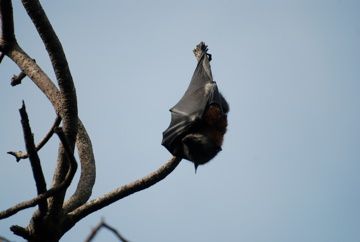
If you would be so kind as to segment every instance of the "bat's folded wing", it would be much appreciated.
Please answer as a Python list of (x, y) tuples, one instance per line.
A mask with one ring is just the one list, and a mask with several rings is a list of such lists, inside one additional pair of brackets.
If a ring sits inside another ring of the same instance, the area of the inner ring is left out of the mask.
[(190, 115), (186, 113), (179, 112), (175, 109), (171, 109), (171, 122), (168, 128), (163, 132), (163, 136), (162, 145), (166, 147), (172, 154), (177, 156), (181, 155), (180, 150), (178, 150), (179, 147), (181, 143), (181, 138), (184, 137), (194, 124), (196, 117)]
[(190, 132), (193, 127), (200, 121), (208, 104), (212, 103), (218, 92), (217, 90), (216, 83), (213, 81), (208, 56), (203, 54), (198, 63), (191, 80), (189, 86), (183, 96), (175, 106), (170, 109), (171, 113), (171, 122), (168, 128), (163, 133), (163, 138), (162, 145), (166, 147), (172, 154), (177, 156), (182, 155), (181, 146), (181, 139)]

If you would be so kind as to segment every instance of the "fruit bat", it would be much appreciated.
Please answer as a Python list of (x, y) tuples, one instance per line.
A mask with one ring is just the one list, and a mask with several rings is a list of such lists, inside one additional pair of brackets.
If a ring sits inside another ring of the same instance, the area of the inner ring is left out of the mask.
[(227, 114), (229, 111), (229, 105), (225, 99), (219, 91), (216, 83), (213, 79), (210, 65), (211, 55), (207, 53), (207, 46), (202, 42), (193, 50), (198, 62), (190, 83), (186, 91), (178, 103), (170, 109), (171, 115), (171, 121), (169, 126), (163, 133), (162, 145), (166, 147), (174, 156), (180, 157), (188, 160), (194, 163), (196, 172), (198, 165), (204, 164), (211, 160), (221, 149), (223, 139), (227, 126)]

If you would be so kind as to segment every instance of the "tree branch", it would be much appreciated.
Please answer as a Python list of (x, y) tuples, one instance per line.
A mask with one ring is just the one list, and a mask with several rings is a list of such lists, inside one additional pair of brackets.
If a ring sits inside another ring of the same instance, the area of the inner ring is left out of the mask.
[[(22, 0), (23, 5), (36, 28), (45, 46), (48, 53), (59, 85), (60, 93), (60, 99), (62, 104), (59, 108), (59, 114), (61, 115), (63, 122), (63, 129), (69, 143), (69, 146), (73, 153), (76, 137), (78, 124), (77, 101), (75, 88), (69, 68), (62, 46), (43, 9), (38, 0)], [(66, 172), (68, 168), (65, 155), (62, 147), (60, 145), (57, 166), (53, 178), (53, 185), (56, 186), (64, 180)], [(66, 190), (63, 192), (58, 194), (50, 199), (49, 207), (50, 205), (51, 214), (57, 214), (61, 211)]]
[(0, 51), (4, 54), (6, 54), (10, 47), (16, 42), (15, 38), (14, 29), (13, 15), (12, 4), (11, 0), (0, 0), (0, 29), (1, 33), (0, 40)]
[[(79, 131), (78, 131), (76, 143), (79, 155), (81, 167), (81, 176), (75, 193), (65, 204), (65, 209), (69, 210), (69, 211), (74, 209), (85, 203), (90, 198), (96, 175), (94, 154), (93, 153), (91, 141), (80, 119), (78, 121)], [(46, 96), (50, 101), (54, 107), (56, 112), (59, 113), (61, 104), (59, 101), (60, 99), (60, 94), (57, 88), (51, 80), (35, 62), (31, 57), (30, 57), (16, 44), (9, 52), (9, 56), (26, 74), (39, 88)]]
[(109, 225), (102, 219), (100, 223), (93, 229), (89, 235), (85, 240), (85, 242), (91, 242), (100, 230), (101, 228), (105, 228), (109, 230), (115, 234), (115, 235), (120, 241), (125, 242), (130, 242), (125, 238), (114, 228)]
[(69, 171), (65, 177), (66, 178), (68, 175), (68, 179), (65, 179), (65, 185), (63, 188), (65, 188), (69, 187), (71, 183), (77, 169), (77, 163), (73, 153), (73, 151), (67, 138), (62, 128), (58, 127), (57, 126), (54, 130), (54, 131), (58, 136), (65, 150), (65, 153), (68, 160)]
[(35, 206), (40, 202), (46, 199), (55, 195), (69, 186), (75, 174), (77, 168), (77, 164), (75, 158), (71, 152), (69, 154), (70, 149), (68, 143), (64, 134), (61, 128), (56, 128), (55, 132), (58, 134), (59, 138), (64, 145), (67, 156), (69, 163), (69, 169), (66, 174), (64, 181), (57, 186), (52, 188), (32, 199), (27, 201), (22, 202), (4, 211), (0, 212), (0, 220), (11, 216), (22, 210)]
[(20, 236), (25, 239), (28, 240), (30, 239), (30, 235), (27, 229), (26, 229), (22, 227), (17, 225), (14, 225), (10, 227), (10, 230), (16, 235)]
[(76, 144), (81, 164), (81, 172), (78, 184), (76, 190), (72, 196), (65, 202), (63, 207), (65, 214), (72, 211), (87, 202), (90, 197), (92, 193), (92, 189), (95, 183), (96, 173), (95, 160), (92, 147), (91, 141), (88, 135), (84, 126), (79, 119), (78, 126), (78, 131)]
[[(36, 147), (36, 151), (39, 151), (50, 139), (54, 133), (54, 129), (60, 125), (61, 121), (61, 117), (59, 116), (57, 116), (52, 126), (48, 132), (45, 136), (38, 144)], [(21, 159), (25, 159), (29, 157), (29, 154), (26, 152), (20, 151), (14, 152), (16, 151), (9, 151), (8, 154), (13, 155), (16, 159), (17, 162), (21, 160)]]
[(13, 60), (19, 67), (38, 87), (46, 96), (52, 104), (56, 111), (56, 113), (60, 113), (60, 105), (61, 107), (60, 99), (60, 95), (59, 91), (55, 85), (42, 69), (38, 65), (34, 60), (34, 59), (27, 55), (17, 43), (9, 50), (8, 54), (9, 58)]
[[(29, 158), (32, 169), (33, 175), (36, 185), (38, 195), (46, 192), (46, 183), (45, 178), (43, 173), (39, 156), (38, 156), (34, 142), (33, 136), (29, 122), (24, 101), (23, 100), (22, 106), (19, 110), (21, 118), (21, 121), (23, 129), (25, 143), (26, 149), (29, 155)], [(38, 203), (41, 216), (45, 215), (47, 211), (47, 200), (43, 200)]]
[(26, 76), (26, 75), (22, 70), (18, 75), (14, 75), (11, 79), (11, 86), (15, 86), (21, 84), (21, 82)]
[(144, 177), (128, 184), (120, 187), (98, 198), (92, 200), (79, 207), (69, 214), (69, 229), (77, 222), (88, 215), (121, 199), (132, 194), (145, 189), (155, 184), (163, 179), (173, 171), (181, 161), (181, 158), (174, 157), (155, 171)]

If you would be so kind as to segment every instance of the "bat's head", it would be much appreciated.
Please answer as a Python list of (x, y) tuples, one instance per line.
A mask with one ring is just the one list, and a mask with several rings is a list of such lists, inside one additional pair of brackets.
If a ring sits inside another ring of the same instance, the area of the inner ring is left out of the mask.
[(219, 151), (221, 151), (221, 147), (217, 146), (209, 137), (204, 135), (205, 134), (198, 133), (194, 133), (196, 134), (189, 134), (185, 136), (182, 140), (183, 148), (183, 152), (184, 158), (194, 163), (195, 168), (195, 172), (198, 166), (206, 163), (216, 156)]

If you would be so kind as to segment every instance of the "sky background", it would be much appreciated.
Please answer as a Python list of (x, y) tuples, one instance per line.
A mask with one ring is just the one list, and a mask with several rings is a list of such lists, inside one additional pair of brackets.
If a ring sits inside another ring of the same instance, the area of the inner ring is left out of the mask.
[[(79, 114), (92, 140), (97, 166), (97, 178), (92, 198), (139, 178), (156, 169), (171, 157), (167, 150), (161, 146), (162, 133), (170, 123), (170, 108), (176, 103), (185, 91), (196, 65), (192, 50), (200, 41), (205, 41), (213, 58), (211, 64), (214, 78), (230, 105), (229, 125), (222, 152), (208, 164), (200, 167), (195, 176), (193, 164), (185, 160), (164, 180), (148, 189), (121, 200), (85, 218), (63, 237), (62, 241), (83, 241), (93, 227), (103, 218), (132, 242), (151, 241), (170, 241), (325, 242), (360, 242), (360, 94), (360, 1), (334, 0), (274, 1), (73, 1), (41, 1), (66, 53), (77, 91)], [(16, 203), (33, 197), (37, 193), (28, 160), (16, 163), (14, 158), (5, 153), (10, 150), (23, 150), (24, 146), (18, 110), (25, 99), (35, 140), (39, 141), (51, 126), (55, 117), (53, 109), (45, 97), (28, 78), (18, 87), (9, 86), (11, 76), (20, 70), (6, 57), (0, 65), (0, 108), (1, 112), (0, 139), (0, 210), (5, 209)], [(42, 43), (19, 1), (13, 1), (16, 33), (19, 44), (55, 80), (48, 57)], [(46, 178), (49, 186), (55, 165), (58, 141), (55, 136), (40, 153)], [(0, 235), (15, 241), (23, 241), (9, 232), (9, 225), (16, 224), (26, 226), (33, 211), (28, 209), (0, 222)], [(109, 231), (102, 231), (95, 241), (117, 241)], [(78, 179), (78, 173), (67, 195), (71, 196)]]

